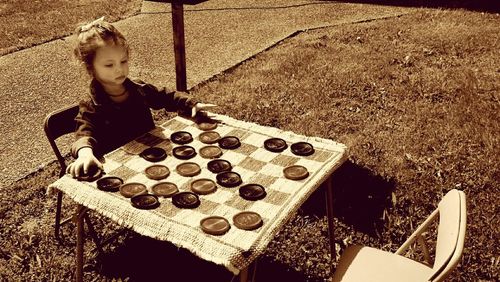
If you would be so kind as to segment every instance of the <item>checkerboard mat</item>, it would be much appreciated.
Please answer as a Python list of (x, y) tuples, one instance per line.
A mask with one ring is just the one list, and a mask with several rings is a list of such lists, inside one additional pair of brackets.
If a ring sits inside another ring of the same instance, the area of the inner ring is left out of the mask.
[[(131, 206), (130, 201), (118, 192), (112, 193), (98, 190), (95, 182), (80, 182), (68, 176), (64, 176), (49, 187), (59, 189), (67, 194), (77, 202), (86, 206), (141, 234), (154, 238), (171, 242), (190, 251), (201, 258), (224, 266), (235, 274), (247, 266), (264, 251), (269, 242), (306, 199), (316, 190), (345, 159), (345, 146), (330, 140), (303, 136), (273, 128), (236, 120), (226, 116), (214, 115), (216, 119), (221, 121), (215, 130), (222, 136), (236, 136), (241, 140), (241, 147), (231, 150), (223, 148), (223, 155), (219, 158), (229, 161), (233, 167), (232, 171), (237, 172), (242, 177), (242, 184), (234, 188), (226, 188), (219, 185), (215, 193), (200, 196), (201, 205), (194, 209), (179, 209), (172, 204), (171, 198), (160, 198), (160, 206), (153, 210), (140, 210)], [(117, 176), (123, 179), (125, 183), (136, 182), (145, 184), (150, 192), (153, 185), (161, 181), (173, 182), (178, 186), (180, 191), (190, 191), (190, 183), (196, 179), (207, 178), (216, 181), (216, 175), (207, 169), (207, 164), (210, 160), (200, 156), (199, 149), (207, 145), (201, 142), (198, 137), (201, 132), (193, 121), (181, 117), (177, 117), (166, 122), (153, 130), (105, 156), (104, 168), (106, 175)], [(170, 135), (177, 131), (186, 131), (192, 134), (194, 140), (189, 145), (195, 148), (198, 153), (195, 157), (187, 161), (197, 163), (201, 168), (201, 174), (191, 177), (180, 176), (176, 171), (177, 166), (185, 161), (173, 157), (172, 150), (177, 144), (170, 142)], [(154, 164), (163, 164), (169, 168), (170, 174), (167, 178), (159, 181), (147, 178), (143, 171), (152, 163), (141, 158), (138, 154), (152, 145), (166, 150), (168, 154), (166, 159)], [(230, 230), (223, 235), (215, 236), (204, 233), (200, 226), (200, 219), (214, 215), (225, 217), (231, 224)], [(233, 223), (233, 216), (242, 211), (254, 211), (261, 215), (264, 223), (261, 228), (251, 231), (238, 229)], [(267, 195), (263, 200), (249, 201), (239, 197), (239, 186), (255, 182), (265, 187)], [(284, 178), (283, 169), (291, 165), (302, 165), (308, 169), (309, 175), (306, 179), (297, 181)], [(315, 153), (310, 156), (296, 156), (290, 150), (290, 144), (300, 141), (310, 142), (315, 147)], [(287, 142), (288, 148), (279, 154), (264, 149), (264, 140), (277, 136)]]

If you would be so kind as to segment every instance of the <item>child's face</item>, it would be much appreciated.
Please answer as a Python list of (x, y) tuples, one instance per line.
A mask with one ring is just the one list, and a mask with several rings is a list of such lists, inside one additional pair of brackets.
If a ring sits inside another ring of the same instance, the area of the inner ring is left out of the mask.
[(117, 45), (105, 45), (105, 46), (98, 48), (93, 62), (93, 77), (105, 87), (116, 87), (121, 85), (127, 77), (129, 72), (128, 57), (128, 53), (125, 47)]

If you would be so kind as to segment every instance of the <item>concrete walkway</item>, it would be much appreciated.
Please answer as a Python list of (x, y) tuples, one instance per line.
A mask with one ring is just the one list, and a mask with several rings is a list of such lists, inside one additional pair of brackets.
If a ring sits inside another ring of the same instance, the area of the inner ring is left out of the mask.
[[(298, 0), (211, 0), (194, 6), (186, 5), (184, 11), (188, 89), (220, 73), (265, 50), (298, 31), (395, 16), (411, 12), (411, 8), (355, 4), (326, 1)], [(47, 113), (78, 101), (87, 95), (87, 83), (84, 74), (72, 59), (71, 40), (71, 36), (0, 57), (0, 104), (4, 106), (0, 114), (0, 187), (6, 186), (40, 168), (55, 159), (43, 131), (43, 120)], [(115, 24), (131, 42), (131, 77), (138, 77), (153, 84), (175, 88), (175, 73), (171, 23), (170, 4), (144, 1), (141, 13)]]

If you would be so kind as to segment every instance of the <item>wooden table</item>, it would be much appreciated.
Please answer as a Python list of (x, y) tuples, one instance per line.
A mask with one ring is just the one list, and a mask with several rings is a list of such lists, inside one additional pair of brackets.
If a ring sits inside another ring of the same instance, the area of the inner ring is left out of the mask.
[[(267, 195), (263, 200), (249, 201), (239, 197), (238, 188), (226, 188), (219, 186), (216, 192), (208, 195), (200, 195), (201, 205), (194, 209), (179, 209), (172, 204), (171, 198), (161, 198), (159, 207), (152, 210), (143, 210), (132, 207), (129, 199), (124, 197), (118, 192), (105, 192), (96, 188), (96, 182), (81, 182), (66, 175), (49, 186), (49, 188), (61, 190), (79, 204), (77, 212), (77, 280), (82, 282), (83, 250), (84, 234), (83, 219), (87, 209), (91, 209), (136, 232), (149, 237), (170, 242), (186, 249), (203, 259), (223, 266), (245, 281), (248, 274), (248, 266), (260, 255), (264, 252), (268, 244), (313, 192), (326, 183), (326, 199), (332, 258), (336, 258), (333, 230), (332, 184), (329, 177), (346, 159), (346, 147), (331, 140), (303, 136), (290, 132), (237, 120), (223, 115), (215, 115), (215, 119), (221, 121), (214, 130), (222, 136), (236, 136), (241, 140), (241, 146), (235, 150), (223, 149), (223, 154), (220, 158), (230, 161), (234, 171), (240, 174), (244, 184), (257, 183), (265, 187)], [(152, 146), (163, 148), (169, 153), (166, 159), (155, 164), (162, 164), (170, 168), (170, 174), (165, 180), (176, 184), (181, 191), (189, 191), (191, 181), (202, 178), (216, 179), (214, 174), (207, 169), (207, 164), (210, 160), (200, 156), (199, 149), (205, 145), (197, 138), (202, 131), (193, 121), (180, 117), (175, 117), (155, 129), (105, 156), (104, 169), (107, 176), (119, 176), (126, 182), (141, 182), (149, 188), (160, 180), (150, 180), (144, 173), (144, 169), (153, 164), (140, 157), (139, 152)], [(177, 159), (172, 156), (172, 150), (176, 145), (169, 140), (171, 133), (178, 131), (188, 131), (195, 140), (189, 144), (199, 153), (192, 159), (186, 160), (198, 164), (201, 168), (201, 174), (191, 177), (185, 177), (178, 174), (175, 169), (177, 165), (186, 161)], [(240, 230), (232, 223), (232, 217), (240, 211), (255, 211), (263, 217), (263, 226), (253, 231)], [(201, 219), (213, 215), (225, 217), (231, 224), (229, 231), (221, 236), (210, 235), (202, 231), (199, 224)], [(309, 172), (309, 176), (302, 180), (291, 180), (283, 177), (283, 169), (291, 165), (303, 165)], [(265, 139), (279, 137), (287, 142), (288, 148), (280, 153), (269, 152), (263, 146)], [(302, 141), (314, 145), (315, 153), (309, 156), (297, 156), (291, 152), (290, 145)]]

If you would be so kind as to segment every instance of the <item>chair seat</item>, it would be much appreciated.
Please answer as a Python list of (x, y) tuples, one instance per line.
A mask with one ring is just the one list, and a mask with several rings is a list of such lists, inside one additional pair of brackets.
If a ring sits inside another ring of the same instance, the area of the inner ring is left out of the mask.
[(417, 281), (427, 281), (432, 274), (433, 270), (429, 267), (423, 264), (405, 257), (388, 252), (365, 246), (360, 246), (354, 245), (347, 248), (342, 255), (336, 270), (332, 281), (382, 281), (386, 282), (393, 281), (404, 282)]

